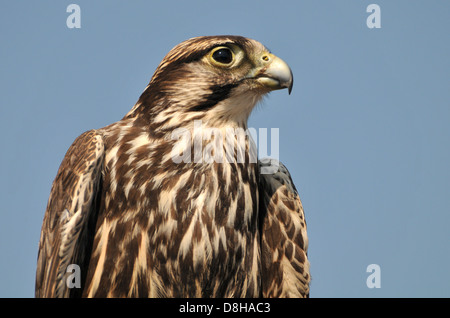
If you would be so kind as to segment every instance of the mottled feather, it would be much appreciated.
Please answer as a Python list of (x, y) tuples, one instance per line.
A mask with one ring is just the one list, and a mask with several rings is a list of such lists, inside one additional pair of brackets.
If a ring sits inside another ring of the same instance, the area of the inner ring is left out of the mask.
[(76, 264), (85, 269), (90, 258), (90, 246), (92, 245), (93, 229), (96, 220), (98, 192), (101, 185), (101, 173), (103, 169), (104, 153), (103, 139), (93, 130), (85, 133), (76, 139), (65, 155), (53, 184), (43, 223), (39, 247), (36, 281), (36, 297), (66, 297), (79, 293), (78, 289), (68, 289), (66, 282), (68, 265)]
[[(289, 172), (283, 164), (278, 162), (275, 166), (280, 166), (275, 174), (262, 174), (260, 182), (260, 193), (261, 197), (260, 206), (261, 229), (262, 277), (262, 293), (264, 297), (309, 297), (309, 285), (310, 281), (309, 262), (307, 258), (308, 241), (306, 224), (302, 204)], [(260, 166), (275, 165), (270, 160), (262, 160)]]
[[(255, 144), (246, 132), (248, 118), (255, 105), (272, 89), (292, 88), (292, 72), (284, 62), (273, 55), (259, 42), (238, 36), (213, 36), (194, 38), (181, 43), (169, 52), (157, 68), (150, 82), (135, 105), (124, 118), (108, 126), (81, 134), (70, 147), (59, 169), (53, 184), (43, 223), (39, 248), (36, 282), (36, 297), (304, 297), (309, 295), (309, 263), (306, 256), (307, 246), (306, 224), (300, 200), (289, 173), (282, 164), (274, 175), (261, 173), (268, 163), (257, 164)], [(67, 284), (67, 269), (72, 263), (80, 267), (81, 288), (70, 288)], [(224, 48), (233, 53), (233, 64), (223, 65), (211, 59), (215, 48)], [(188, 132), (188, 138), (174, 138), (174, 132)], [(174, 154), (181, 155), (174, 161)]]

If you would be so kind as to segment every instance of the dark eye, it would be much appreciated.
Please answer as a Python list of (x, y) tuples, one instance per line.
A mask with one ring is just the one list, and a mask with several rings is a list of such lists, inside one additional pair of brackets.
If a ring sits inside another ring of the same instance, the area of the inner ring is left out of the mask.
[(233, 60), (233, 54), (231, 50), (227, 48), (221, 48), (217, 50), (212, 54), (212, 58), (217, 62), (224, 64), (228, 64), (232, 62)]

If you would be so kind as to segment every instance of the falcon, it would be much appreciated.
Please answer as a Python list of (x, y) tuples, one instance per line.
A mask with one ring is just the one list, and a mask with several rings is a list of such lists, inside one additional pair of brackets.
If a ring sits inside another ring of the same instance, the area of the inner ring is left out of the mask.
[[(187, 40), (177, 45), (165, 56), (135, 105), (121, 120), (103, 128), (90, 130), (79, 136), (69, 148), (60, 166), (52, 186), (43, 222), (39, 245), (35, 292), (36, 297), (309, 297), (310, 274), (307, 253), (308, 240), (302, 204), (289, 172), (283, 164), (269, 160), (253, 160), (256, 146), (249, 136), (229, 133), (247, 130), (247, 120), (253, 108), (270, 91), (286, 88), (291, 93), (294, 75), (288, 65), (257, 41), (239, 36), (202, 36)], [(269, 173), (263, 173), (263, 169), (276, 167)], [(72, 279), (79, 281), (75, 284), (70, 283)]]

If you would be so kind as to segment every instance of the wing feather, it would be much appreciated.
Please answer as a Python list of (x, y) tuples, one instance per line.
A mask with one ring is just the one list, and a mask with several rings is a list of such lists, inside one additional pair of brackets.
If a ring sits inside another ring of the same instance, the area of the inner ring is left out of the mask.
[(66, 281), (68, 273), (67, 269), (70, 264), (75, 264), (79, 266), (83, 278), (89, 259), (93, 236), (93, 226), (96, 220), (98, 197), (104, 160), (104, 146), (102, 138), (94, 129), (83, 134), (76, 139), (67, 152), (63, 160), (53, 183), (42, 227), (38, 256), (35, 293), (35, 297), (67, 297), (76, 295), (79, 290), (68, 288)]
[(307, 256), (308, 241), (306, 229), (306, 224), (302, 204), (289, 172), (283, 164), (264, 159), (259, 162), (261, 171), (269, 171), (275, 167), (279, 167), (275, 173), (261, 174), (260, 189), (260, 209), (262, 268), (262, 297), (309, 297), (309, 285), (310, 281), (309, 264)]

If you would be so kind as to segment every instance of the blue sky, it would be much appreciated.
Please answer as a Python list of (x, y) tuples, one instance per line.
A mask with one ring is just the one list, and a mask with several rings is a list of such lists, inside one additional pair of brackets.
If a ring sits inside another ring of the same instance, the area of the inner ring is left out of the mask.
[[(63, 156), (74, 139), (84, 131), (105, 126), (122, 118), (135, 103), (164, 55), (179, 42), (197, 35), (238, 34), (259, 40), (290, 65), (296, 78), (291, 96), (285, 91), (273, 92), (252, 114), (248, 126), (258, 128), (278, 128), (280, 136), (280, 159), (289, 169), (302, 199), (308, 227), (312, 280), (310, 297), (450, 297), (450, 61), (449, 23), (450, 5), (448, 1), (232, 1), (25, 1), (3, 1), (0, 13), (0, 150), (0, 297), (33, 297), (38, 241), (43, 217), (51, 185)], [(81, 7), (81, 29), (68, 29), (66, 7), (73, 2)], [(368, 29), (366, 8), (373, 2), (381, 7), (381, 29)], [(381, 288), (368, 288), (366, 267), (377, 263), (381, 270)]]

